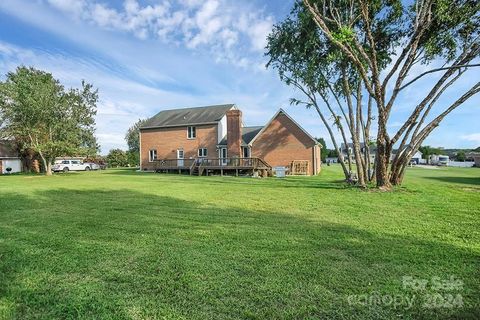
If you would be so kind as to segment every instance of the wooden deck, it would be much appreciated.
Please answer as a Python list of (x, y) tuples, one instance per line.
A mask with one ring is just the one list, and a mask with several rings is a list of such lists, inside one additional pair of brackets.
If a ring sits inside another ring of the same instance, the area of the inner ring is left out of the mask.
[(194, 159), (161, 159), (155, 160), (153, 165), (154, 171), (158, 173), (165, 172), (187, 173), (191, 175), (207, 175), (218, 174), (222, 175), (227, 174), (233, 174), (237, 175), (244, 174), (253, 174), (257, 173), (262, 176), (271, 175), (271, 167), (263, 159), (257, 158), (196, 158)]

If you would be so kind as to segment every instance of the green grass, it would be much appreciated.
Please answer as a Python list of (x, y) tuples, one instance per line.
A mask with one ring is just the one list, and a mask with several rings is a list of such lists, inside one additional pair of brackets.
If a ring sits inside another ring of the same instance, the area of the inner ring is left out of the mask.
[[(386, 193), (346, 188), (340, 181), (340, 168), (324, 166), (322, 175), (311, 178), (262, 179), (221, 177), (197, 177), (140, 173), (129, 170), (60, 174), (51, 177), (24, 175), (0, 176), (0, 318), (29, 319), (291, 319), (330, 319), (479, 318), (480, 311), (480, 169), (409, 169), (403, 187), (394, 192)], [(463, 305), (429, 308), (423, 304), (434, 294), (460, 296)], [(436, 277), (445, 280), (451, 276), (462, 281), (464, 286), (453, 291), (435, 290), (431, 281)], [(402, 279), (409, 276), (430, 281), (424, 291), (402, 286)], [(406, 298), (413, 299), (412, 307), (389, 304), (389, 296), (404, 304)], [(368, 300), (372, 295), (385, 301)]]

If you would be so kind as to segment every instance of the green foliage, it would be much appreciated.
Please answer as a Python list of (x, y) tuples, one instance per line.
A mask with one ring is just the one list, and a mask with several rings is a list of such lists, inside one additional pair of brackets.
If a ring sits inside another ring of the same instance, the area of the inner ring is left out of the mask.
[(458, 54), (460, 49), (480, 35), (480, 2), (469, 0), (438, 0), (433, 2), (432, 13), (434, 17), (432, 24), (425, 34), (422, 40), (422, 45), (425, 49), (425, 57), (422, 62), (427, 63), (434, 59), (442, 58), (448, 61), (453, 60)]
[(106, 157), (106, 160), (108, 164), (109, 167), (124, 167), (128, 166), (129, 162), (129, 160), (126, 152), (120, 149), (111, 149)]
[(94, 134), (95, 126), (96, 105), (98, 98), (98, 93), (91, 85), (82, 81), (82, 87), (78, 89), (66, 89), (50, 73), (22, 66), (17, 68), (15, 72), (9, 72), (6, 76), (6, 80), (0, 84), (0, 117), (3, 122), (2, 135), (15, 139), (22, 148), (32, 150), (40, 155), (48, 172), (49, 166), (56, 157), (66, 155), (89, 154), (95, 154), (98, 148)]
[(138, 153), (140, 149), (139, 136), (139, 128), (147, 121), (145, 120), (140, 119), (132, 125), (128, 130), (125, 136), (125, 139), (127, 143), (129, 151), (136, 152)]
[(329, 149), (328, 156), (328, 157), (337, 158), (338, 158), (339, 155), (337, 151), (338, 150), (332, 149), (330, 151)]
[(324, 163), (327, 157), (328, 151), (326, 143), (324, 139), (325, 138), (317, 138), (316, 140), (320, 143), (322, 147), (321, 150), (321, 161)]
[(352, 28), (351, 28), (347, 26), (344, 26), (339, 29), (339, 30), (334, 32), (333, 35), (334, 39), (342, 43), (346, 43), (348, 44), (352, 43), (355, 37), (355, 33)]
[(466, 161), (466, 156), (465, 151), (459, 151), (458, 153), (457, 151), (456, 157), (455, 157), (457, 161)]
[(140, 164), (140, 158), (139, 151), (130, 151), (130, 150), (126, 152), (128, 166), (133, 167), (138, 167)]
[(422, 146), (418, 148), (420, 149), (419, 150), (422, 154), (422, 158), (427, 160), (427, 163), (429, 158), (432, 155), (438, 155), (442, 154), (441, 150), (440, 148), (436, 148), (429, 146)]

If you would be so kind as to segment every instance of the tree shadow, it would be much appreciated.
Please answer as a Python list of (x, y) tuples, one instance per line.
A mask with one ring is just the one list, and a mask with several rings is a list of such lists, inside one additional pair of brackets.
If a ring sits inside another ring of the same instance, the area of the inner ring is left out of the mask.
[(343, 180), (339, 179), (324, 179), (318, 176), (314, 177), (306, 176), (288, 176), (284, 178), (268, 177), (270, 178), (254, 178), (250, 176), (242, 176), (238, 177), (232, 176), (211, 176), (205, 177), (191, 176), (187, 174), (181, 174), (173, 173), (169, 174), (163, 173), (139, 172), (132, 169), (114, 169), (116, 170), (106, 171), (101, 174), (125, 176), (124, 175), (130, 176), (134, 175), (155, 178), (171, 178), (168, 183), (185, 183), (185, 178), (190, 183), (202, 185), (208, 184), (215, 185), (229, 184), (230, 185), (247, 185), (252, 188), (263, 188), (267, 186), (270, 188), (298, 188), (329, 189), (340, 189), (353, 188), (349, 185)]
[[(388, 319), (401, 315), (405, 317), (472, 318), (478, 313), (479, 284), (470, 282), (478, 272), (479, 255), (466, 248), (395, 234), (372, 233), (349, 225), (307, 219), (300, 216), (274, 212), (253, 211), (235, 207), (222, 207), (170, 197), (127, 190), (84, 190), (59, 189), (36, 192), (28, 196), (11, 193), (1, 194), (0, 223), (0, 309), (16, 318), (192, 318), (196, 319), (217, 318), (363, 318), (370, 317)], [(417, 294), (402, 287), (402, 276), (413, 276), (418, 279), (446, 278), (452, 274), (470, 276), (465, 280), (464, 307), (455, 309), (427, 309), (420, 302), (409, 309), (396, 309), (388, 305), (361, 305), (348, 303), (348, 296), (376, 293), (395, 295)]]
[(480, 177), (460, 177), (442, 176), (439, 176), (435, 177), (424, 177), (427, 179), (435, 180), (437, 181), (450, 183), (461, 184), (475, 185), (480, 186)]

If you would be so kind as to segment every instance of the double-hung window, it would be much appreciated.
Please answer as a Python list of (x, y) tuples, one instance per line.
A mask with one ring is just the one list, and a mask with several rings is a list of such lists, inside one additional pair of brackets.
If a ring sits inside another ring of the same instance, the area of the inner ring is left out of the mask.
[(157, 160), (157, 151), (156, 149), (153, 149), (149, 150), (149, 162), (153, 162), (153, 161)]
[(196, 127), (192, 126), (188, 126), (187, 129), (187, 138), (190, 139), (195, 139), (196, 137)]
[(199, 148), (198, 151), (198, 157), (207, 157), (207, 148)]

